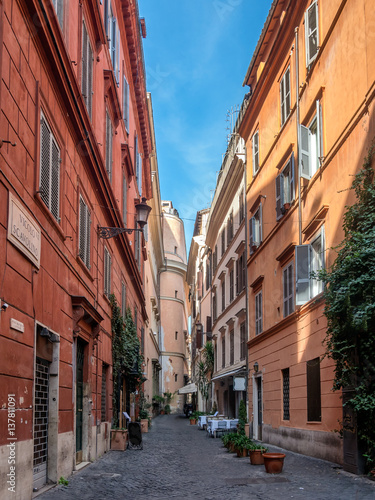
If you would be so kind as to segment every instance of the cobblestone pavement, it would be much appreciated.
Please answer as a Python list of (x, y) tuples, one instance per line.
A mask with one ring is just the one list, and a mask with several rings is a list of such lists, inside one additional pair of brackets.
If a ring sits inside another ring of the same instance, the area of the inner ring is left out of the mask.
[[(39, 496), (37, 500), (119, 500), (172, 499), (229, 500), (255, 499), (268, 500), (283, 499), (326, 500), (375, 500), (375, 482), (345, 472), (334, 464), (287, 451), (282, 474), (272, 475), (266, 473), (263, 466), (251, 466), (248, 458), (239, 458), (222, 447), (221, 439), (207, 438), (205, 432), (189, 424), (189, 420), (176, 415), (164, 415), (156, 418), (149, 433), (143, 435), (144, 450), (111, 451), (86, 468), (70, 477), (68, 486), (58, 486)], [(269, 451), (280, 451), (280, 449), (270, 446)]]

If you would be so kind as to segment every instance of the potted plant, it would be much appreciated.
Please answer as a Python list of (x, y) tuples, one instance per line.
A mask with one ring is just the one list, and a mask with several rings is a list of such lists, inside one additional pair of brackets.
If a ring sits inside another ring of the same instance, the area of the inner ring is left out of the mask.
[(165, 400), (163, 396), (157, 395), (155, 396), (154, 396), (153, 400), (156, 404), (159, 409), (160, 414), (164, 414), (164, 402)]
[(138, 420), (140, 421), (141, 425), (141, 431), (145, 433), (149, 432), (148, 431), (149, 421), (149, 416), (147, 410), (144, 409), (140, 409), (139, 414)]
[(164, 407), (165, 414), (168, 414), (166, 415), (170, 414), (171, 410), (169, 403), (168, 405), (167, 403)]
[(286, 454), (280, 453), (263, 453), (263, 456), (265, 468), (267, 473), (276, 474), (280, 473), (282, 472), (285, 455)]
[(248, 453), (248, 449), (247, 448), (249, 440), (246, 436), (242, 434), (238, 434), (234, 441), (235, 443), (235, 450), (236, 452), (238, 457), (246, 457)]
[(190, 425), (196, 425), (198, 418), (198, 417), (201, 413), (202, 412), (194, 411), (189, 418), (190, 421)]
[(245, 435), (249, 438), (249, 426), (247, 416), (246, 405), (244, 401), (245, 400), (241, 400), (239, 406), (239, 421), (237, 426), (239, 434)]
[(267, 452), (269, 450), (261, 444), (255, 443), (250, 441), (248, 447), (249, 454), (250, 458), (250, 463), (253, 465), (262, 465), (264, 464), (263, 453)]

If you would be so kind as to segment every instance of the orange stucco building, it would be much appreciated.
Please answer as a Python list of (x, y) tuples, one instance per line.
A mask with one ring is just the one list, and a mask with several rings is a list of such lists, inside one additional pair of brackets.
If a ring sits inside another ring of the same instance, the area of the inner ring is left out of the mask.
[(368, 147), (375, 134), (374, 117), (375, 71), (374, 65), (375, 47), (373, 32), (375, 13), (372, 0), (310, 0), (298, 1), (275, 0), (272, 5), (244, 81), (250, 90), (244, 101), (239, 132), (246, 142), (247, 156), (247, 214), (249, 221), (248, 283), (249, 287), (249, 409), (253, 437), (306, 454), (345, 464), (347, 470), (358, 471), (355, 433), (341, 441), (335, 431), (343, 417), (341, 394), (332, 392), (334, 365), (324, 356), (325, 348), (322, 344), (326, 333), (322, 283), (312, 278), (309, 272), (332, 266), (336, 254), (332, 249), (343, 239), (342, 220), (345, 206), (354, 202), (353, 193), (349, 190), (354, 174), (360, 169)]
[[(134, 228), (137, 202), (152, 197), (150, 159), (151, 143), (142, 49), (142, 34), (136, 1), (106, 0), (102, 2), (46, 0), (38, 1), (5, 0), (0, 3), (0, 299), (8, 306), (0, 312), (0, 397), (3, 410), (0, 415), (0, 470), (9, 471), (7, 409), (15, 409), (14, 435), (16, 462), (16, 495), (9, 491), (5, 472), (0, 478), (0, 497), (26, 499), (48, 482), (55, 482), (108, 450), (112, 415), (112, 343), (110, 294), (114, 294), (123, 312), (130, 307), (140, 340), (147, 318), (143, 288), (144, 236), (138, 231), (106, 239), (99, 227)], [(128, 387), (125, 382), (122, 395), (123, 409), (132, 412)]]

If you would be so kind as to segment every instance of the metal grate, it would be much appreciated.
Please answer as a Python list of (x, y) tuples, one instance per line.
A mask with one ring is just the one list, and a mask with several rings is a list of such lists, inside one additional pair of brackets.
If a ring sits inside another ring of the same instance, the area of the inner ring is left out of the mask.
[(102, 371), (102, 378), (101, 399), (101, 421), (104, 422), (106, 421), (106, 381), (107, 369), (106, 365), (103, 364)]
[(283, 418), (284, 420), (288, 420), (290, 419), (289, 406), (289, 390), (290, 386), (289, 381), (289, 368), (282, 370), (283, 380)]
[(48, 444), (48, 411), (49, 389), (49, 362), (38, 358), (36, 360), (35, 387), (35, 402), (34, 425), (34, 444), (33, 465), (34, 487), (39, 487), (47, 482), (47, 466)]

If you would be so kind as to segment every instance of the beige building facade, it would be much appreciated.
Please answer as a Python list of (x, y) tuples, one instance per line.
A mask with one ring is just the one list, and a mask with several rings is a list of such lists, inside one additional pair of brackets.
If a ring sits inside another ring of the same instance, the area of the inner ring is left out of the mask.
[(183, 411), (183, 397), (178, 395), (178, 389), (184, 386), (188, 373), (188, 358), (187, 354), (188, 344), (188, 316), (186, 300), (186, 281), (187, 261), (184, 225), (171, 201), (162, 201), (162, 228), (164, 244), (164, 264), (160, 271), (160, 303), (161, 325), (160, 343), (162, 376), (160, 389), (161, 393), (172, 393), (173, 397), (170, 404), (172, 412)]

